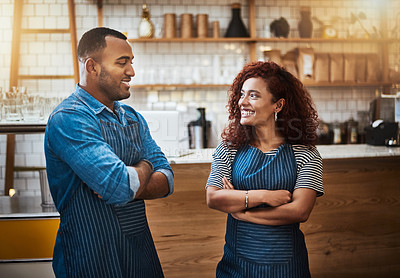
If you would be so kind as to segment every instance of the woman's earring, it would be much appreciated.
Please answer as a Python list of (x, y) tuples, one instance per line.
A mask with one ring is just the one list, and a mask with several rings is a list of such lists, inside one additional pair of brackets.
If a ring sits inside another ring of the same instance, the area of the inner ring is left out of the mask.
[(277, 120), (277, 114), (279, 113), (275, 112), (274, 111), (275, 123)]

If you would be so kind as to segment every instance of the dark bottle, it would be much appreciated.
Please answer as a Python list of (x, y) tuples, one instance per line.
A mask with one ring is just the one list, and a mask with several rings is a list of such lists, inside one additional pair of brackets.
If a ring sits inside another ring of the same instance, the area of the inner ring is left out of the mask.
[(358, 122), (356, 122), (352, 117), (350, 120), (346, 122), (346, 143), (349, 144), (357, 144), (358, 142)]
[(198, 119), (194, 121), (189, 122), (188, 126), (189, 140), (189, 148), (194, 149), (208, 148), (208, 140), (210, 131), (211, 123), (211, 122), (206, 120), (205, 113), (205, 108), (197, 108), (200, 114)]
[(300, 20), (298, 24), (298, 27), (300, 38), (311, 38), (313, 29), (313, 26), (311, 18), (311, 11), (310, 7), (308, 7), (304, 6), (300, 8)]
[(249, 37), (248, 31), (247, 30), (241, 18), (241, 7), (240, 3), (233, 3), (232, 6), (232, 17), (225, 34), (225, 37)]

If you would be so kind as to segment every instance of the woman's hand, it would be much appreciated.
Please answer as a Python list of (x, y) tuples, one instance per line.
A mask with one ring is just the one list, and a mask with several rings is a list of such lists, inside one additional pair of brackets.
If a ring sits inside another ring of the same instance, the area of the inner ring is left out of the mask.
[(266, 204), (267, 204), (273, 207), (279, 206), (290, 202), (292, 201), (292, 195), (289, 191), (285, 190), (270, 190), (272, 191), (268, 191), (265, 195), (266, 200)]
[(231, 190), (236, 189), (234, 187), (229, 181), (226, 177), (223, 177), (222, 179), (223, 185), (223, 189), (229, 189)]
[(247, 211), (241, 211), (237, 212), (232, 212), (231, 215), (234, 219), (239, 220), (245, 221), (244, 216), (245, 216), (245, 212)]
[[(258, 190), (259, 193), (264, 195), (264, 203), (274, 207), (282, 205), (291, 202), (292, 198), (292, 194), (289, 191), (285, 190)], [(226, 177), (222, 178), (223, 185), (223, 189), (233, 190), (235, 189), (233, 185), (229, 181)], [(250, 194), (257, 193), (255, 192), (254, 192)]]
[(232, 211), (231, 214), (235, 219), (248, 222), (264, 225), (283, 225), (306, 222), (314, 206), (316, 198), (317, 192), (312, 189), (306, 188), (300, 188), (293, 191), (292, 201), (285, 204), (274, 207), (256, 208), (243, 211)]

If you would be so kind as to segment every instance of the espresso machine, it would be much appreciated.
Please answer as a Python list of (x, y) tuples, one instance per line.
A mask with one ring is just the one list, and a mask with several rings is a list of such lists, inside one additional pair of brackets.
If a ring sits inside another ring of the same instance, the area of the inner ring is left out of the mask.
[(400, 112), (400, 98), (394, 97), (378, 97), (370, 103), (370, 118), (374, 120), (370, 127), (366, 127), (366, 143), (372, 145), (376, 145), (399, 146), (399, 134)]

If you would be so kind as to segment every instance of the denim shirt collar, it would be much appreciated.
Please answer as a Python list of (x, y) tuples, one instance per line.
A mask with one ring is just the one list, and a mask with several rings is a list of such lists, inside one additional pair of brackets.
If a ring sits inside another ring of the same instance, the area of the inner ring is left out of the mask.
[[(113, 111), (109, 108), (100, 102), (77, 84), (75, 93), (80, 100), (92, 110), (96, 115), (101, 113), (101, 112), (105, 110), (114, 115), (115, 116)], [(122, 107), (120, 103), (118, 101), (114, 101), (114, 110), (123, 125), (127, 124), (125, 117), (125, 111)]]

